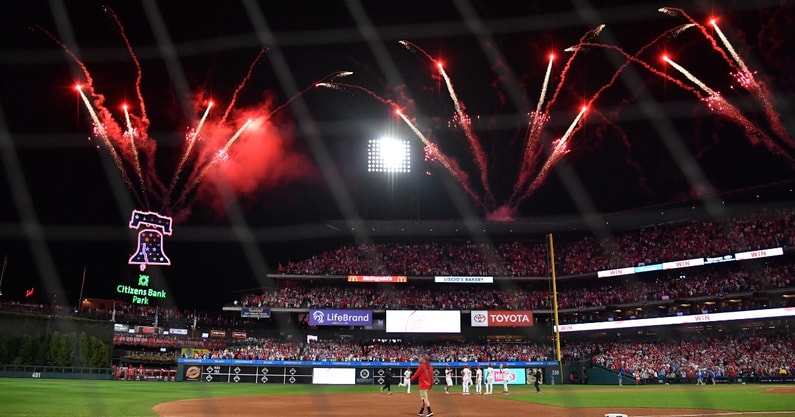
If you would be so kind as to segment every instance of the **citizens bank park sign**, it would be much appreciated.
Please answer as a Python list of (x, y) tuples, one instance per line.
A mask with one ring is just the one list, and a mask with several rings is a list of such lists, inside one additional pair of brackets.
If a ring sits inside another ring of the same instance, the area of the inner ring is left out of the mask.
[(498, 311), (476, 310), (471, 310), (471, 327), (528, 327), (533, 326), (533, 312), (528, 310), (514, 311)]

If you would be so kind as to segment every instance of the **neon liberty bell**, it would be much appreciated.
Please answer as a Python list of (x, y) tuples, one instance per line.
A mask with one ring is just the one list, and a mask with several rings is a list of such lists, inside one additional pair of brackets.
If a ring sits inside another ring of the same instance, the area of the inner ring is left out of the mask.
[(129, 229), (139, 229), (137, 243), (137, 250), (130, 258), (128, 262), (131, 265), (139, 265), (141, 271), (144, 271), (147, 265), (171, 265), (170, 260), (164, 252), (163, 245), (164, 235), (172, 235), (172, 218), (155, 212), (147, 212), (132, 210), (131, 219), (129, 225)]

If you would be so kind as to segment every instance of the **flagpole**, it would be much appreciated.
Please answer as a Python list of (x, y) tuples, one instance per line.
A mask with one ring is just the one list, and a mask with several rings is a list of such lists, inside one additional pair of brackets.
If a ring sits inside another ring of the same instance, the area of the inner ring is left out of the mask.
[(82, 278), (82, 282), (78, 302), (78, 311), (82, 313), (82, 304), (83, 292), (86, 276), (86, 271), (87, 267), (85, 265)]

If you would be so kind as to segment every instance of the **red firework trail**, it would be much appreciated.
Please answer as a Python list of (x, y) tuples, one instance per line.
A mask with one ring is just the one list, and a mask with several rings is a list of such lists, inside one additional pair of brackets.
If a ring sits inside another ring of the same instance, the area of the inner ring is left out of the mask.
[(787, 143), (790, 147), (795, 147), (795, 143), (789, 135), (786, 129), (772, 103), (772, 96), (764, 83), (756, 79), (745, 63), (722, 32), (714, 19), (710, 21), (719, 37), (734, 60), (740, 68), (736, 73), (738, 78), (745, 81), (739, 83), (750, 91), (760, 104), (773, 132), (783, 141)]
[[(116, 148), (114, 142), (118, 142), (122, 150), (127, 142), (122, 139), (123, 131), (114, 120), (109, 111), (104, 107), (105, 97), (95, 91), (93, 84), (93, 79), (85, 64), (61, 41), (47, 30), (38, 25), (34, 27), (44, 34), (64, 50), (70, 57), (80, 68), (86, 80), (84, 84), (78, 86), (78, 90), (90, 112), (95, 125), (94, 129), (103, 144), (107, 149), (115, 163), (124, 181), (132, 192), (134, 198), (138, 204), (143, 204), (145, 197), (137, 193), (124, 165), (123, 161)], [(89, 95), (93, 98), (93, 106), (96, 107), (96, 113), (91, 106), (91, 102), (88, 98)], [(88, 96), (86, 96), (84, 91), (87, 91)]]
[(230, 112), (231, 112), (235, 105), (237, 101), (238, 96), (240, 92), (244, 87), (250, 79), (253, 72), (255, 66), (260, 60), (265, 53), (267, 49), (266, 47), (262, 47), (259, 51), (257, 55), (250, 65), (248, 71), (242, 80), (239, 84), (234, 92), (226, 109), (220, 121), (220, 124), (225, 124)]
[(105, 12), (111, 16), (119, 29), (121, 35), (129, 54), (133, 60), (137, 71), (137, 74), (135, 84), (135, 88), (141, 112), (141, 120), (147, 128), (149, 126), (149, 122), (146, 110), (145, 102), (141, 90), (141, 84), (143, 72), (140, 63), (128, 38), (125, 30), (120, 20), (113, 10), (109, 6), (104, 6), (103, 8)]
[(439, 71), (445, 81), (450, 97), (453, 102), (461, 126), (467, 139), (476, 164), (480, 172), (480, 177), (482, 185), (484, 189), (486, 204), (493, 207), (494, 201), (494, 197), (491, 190), (488, 178), (488, 173), (487, 158), (478, 138), (472, 129), (470, 118), (466, 113), (465, 106), (459, 99), (450, 80), (441, 63), (437, 63)]
[[(681, 33), (685, 30), (693, 26), (692, 24), (688, 24), (670, 29), (662, 33), (642, 47), (629, 59), (617, 68), (607, 83), (600, 87), (588, 101), (586, 105), (587, 108), (591, 108), (604, 91), (613, 86), (622, 72), (633, 62), (639, 62), (638, 57), (651, 47), (661, 40), (675, 36)], [(578, 124), (569, 135), (572, 135), (578, 132), (582, 125), (583, 124)], [(610, 49), (621, 50), (618, 47), (606, 45)], [(590, 43), (584, 43), (580, 46), (592, 45)]]
[[(565, 81), (566, 76), (572, 63), (580, 51), (579, 49), (576, 49), (568, 59), (562, 71), (556, 88), (551, 98), (548, 102), (545, 111), (548, 112), (551, 106), (555, 103), (561, 89)], [(606, 25), (602, 24), (584, 34), (579, 40), (578, 44), (582, 44), (591, 38), (598, 36), (604, 27)]]
[(430, 62), (435, 64), (436, 62), (433, 57), (421, 48), (415, 44), (406, 40), (402, 40), (398, 42), (405, 47), (410, 51), (418, 53), (424, 56)]
[(624, 56), (629, 61), (636, 63), (640, 65), (650, 72), (663, 78), (668, 81), (673, 83), (681, 88), (695, 94), (700, 99), (704, 98), (700, 91), (665, 73), (652, 66), (645, 61), (635, 56), (631, 55), (618, 46), (598, 43), (591, 43), (588, 42), (580, 44), (580, 46), (589, 47), (596, 47), (615, 50)]
[(540, 137), (544, 127), (549, 119), (549, 113), (542, 111), (548, 83), (551, 73), (554, 55), (550, 54), (548, 66), (537, 105), (536, 110), (530, 114), (530, 120), (527, 133), (525, 137), (525, 144), (518, 177), (513, 187), (513, 192), (509, 198), (508, 203), (508, 207), (515, 207), (517, 203), (515, 198), (523, 191), (525, 186), (531, 175), (537, 159), (539, 157), (541, 148)]
[[(614, 84), (625, 68), (633, 62), (638, 62), (634, 58), (637, 58), (647, 50), (661, 40), (670, 38), (671, 36), (675, 36), (681, 33), (685, 30), (694, 26), (691, 24), (686, 24), (667, 30), (639, 49), (633, 56), (633, 59), (627, 59), (627, 61), (618, 68), (609, 81), (598, 90), (589, 101), (588, 106), (590, 106), (598, 99), (602, 92)], [(611, 47), (611, 49), (620, 50), (618, 47)]]
[[(149, 137), (143, 137), (139, 138), (137, 132), (147, 132), (150, 123), (147, 115), (145, 103), (141, 89), (141, 84), (143, 72), (139, 61), (126, 34), (126, 31), (120, 20), (113, 10), (109, 6), (104, 6), (103, 9), (114, 21), (118, 28), (123, 41), (136, 68), (136, 74), (135, 89), (141, 114), (139, 122), (140, 129), (136, 129), (132, 127), (132, 123), (128, 122), (128, 132), (134, 168), (139, 178), (143, 196), (146, 205), (148, 205), (148, 197), (146, 181), (147, 176), (144, 175), (139, 156), (139, 148), (136, 144), (136, 140), (140, 140), (143, 146), (141, 146), (146, 156), (147, 169), (150, 173), (154, 171), (154, 148)], [(128, 120), (130, 120), (129, 113), (125, 112)]]
[[(247, 109), (234, 109), (238, 94), (251, 77), (254, 63), (250, 68), (244, 79), (234, 92), (232, 100), (222, 119), (206, 120), (206, 128), (202, 129), (209, 112), (208, 108), (195, 131), (189, 133), (189, 147), (195, 145), (199, 148), (191, 163), (199, 175), (189, 177), (177, 203), (170, 205), (169, 198), (176, 182), (167, 188), (158, 178), (155, 169), (156, 143), (148, 134), (149, 122), (141, 89), (142, 69), (120, 21), (112, 10), (105, 8), (105, 12), (116, 22), (137, 70), (135, 88), (139, 103), (138, 115), (130, 114), (126, 104), (122, 106), (126, 128), (122, 128), (105, 105), (105, 96), (95, 91), (94, 80), (87, 67), (65, 44), (43, 28), (36, 27), (65, 51), (81, 70), (85, 81), (78, 91), (91, 117), (94, 136), (98, 138), (113, 158), (125, 183), (129, 189), (137, 205), (150, 211), (149, 196), (153, 197), (163, 204), (161, 212), (179, 219), (187, 215), (200, 192), (197, 188), (201, 186), (206, 176), (223, 177), (234, 192), (247, 192), (257, 189), (264, 182), (274, 185), (285, 180), (310, 177), (313, 167), (308, 158), (290, 148), (289, 138), (270, 119), (282, 106), (272, 109), (270, 102), (262, 103)], [(232, 109), (241, 114), (234, 114), (235, 120), (248, 119), (230, 138), (233, 129), (228, 121), (233, 117)], [(129, 166), (134, 167), (141, 181), (141, 189), (133, 185), (127, 172)], [(139, 154), (145, 156), (146, 171), (141, 169)], [(339, 71), (332, 76), (340, 77), (351, 73)], [(290, 101), (310, 90), (308, 88), (295, 95)], [(185, 159), (192, 153), (186, 150)], [(244, 147), (243, 152), (231, 148), (239, 148)], [(246, 138), (240, 137), (246, 130)], [(262, 56), (261, 50), (257, 60)]]
[[(582, 128), (582, 123), (577, 123), (582, 115), (582, 111), (570, 128), (570, 131), (564, 136), (561, 148), (555, 147), (549, 157), (528, 189), (525, 189), (524, 184), (530, 177), (528, 157), (533, 158), (531, 162), (540, 155), (536, 152), (526, 154), (522, 170), (509, 201), (509, 207), (515, 207), (534, 192), (549, 174), (549, 169), (570, 151), (566, 142), (568, 138), (578, 132)], [(568, 49), (576, 53), (582, 48), (591, 47), (599, 47), (617, 50), (627, 58), (626, 62), (617, 68), (607, 83), (598, 89), (586, 104), (585, 108), (591, 108), (604, 91), (614, 85), (620, 75), (627, 66), (634, 62), (641, 63), (653, 72), (659, 71), (637, 58), (649, 48), (661, 40), (680, 33), (693, 25), (682, 25), (682, 26), (670, 29), (661, 34), (638, 50), (634, 55), (630, 55), (617, 46), (586, 42), (582, 42)], [(539, 123), (534, 120), (531, 124), (531, 132), (535, 135), (540, 135), (540, 130), (548, 119), (548, 113), (534, 114), (537, 119), (539, 116), (547, 118)], [(687, 86), (674, 78), (670, 78), (671, 81), (679, 84), (685, 88), (689, 88), (694, 92), (698, 93), (698, 91)], [(660, 71), (661, 75), (668, 76)]]
[(710, 20), (713, 27), (731, 56), (731, 58), (719, 45), (715, 38), (704, 26), (699, 24), (683, 10), (678, 8), (664, 7), (658, 11), (673, 16), (681, 15), (698, 28), (714, 50), (719, 53), (724, 60), (731, 68), (735, 72), (751, 82), (740, 82), (740, 84), (747, 88), (759, 102), (771, 128), (776, 135), (789, 146), (795, 148), (795, 142), (789, 135), (786, 128), (780, 119), (780, 116), (773, 106), (772, 96), (763, 83), (755, 78), (744, 62), (736, 52), (728, 40), (723, 34), (714, 19)]
[(365, 93), (374, 98), (382, 103), (390, 106), (397, 110), (400, 109), (400, 105), (391, 100), (385, 98), (379, 95), (371, 90), (361, 86), (353, 84), (332, 82), (323, 82), (315, 84), (318, 87), (323, 87), (341, 91), (343, 91), (346, 89), (352, 89), (359, 90)]
[[(780, 154), (782, 153), (781, 149), (771, 142), (767, 135), (751, 122), (735, 107), (730, 104), (721, 96), (698, 80), (707, 90), (703, 92), (651, 66), (651, 65), (637, 57), (644, 50), (654, 43), (654, 41), (640, 49), (635, 55), (630, 55), (618, 46), (595, 43), (584, 43), (580, 46), (589, 47), (596, 47), (614, 50), (622, 54), (629, 62), (633, 62), (639, 64), (654, 74), (659, 76), (669, 81), (683, 89), (692, 93), (700, 100), (707, 104), (708, 108), (720, 116), (734, 122), (744, 129), (748, 138), (753, 144), (757, 144), (761, 142), (770, 150)], [(676, 32), (681, 30), (681, 28), (674, 28), (668, 32)], [(662, 39), (659, 36), (657, 40)]]
[(712, 89), (684, 68), (666, 56), (665, 55), (664, 60), (707, 93), (707, 97), (703, 100), (713, 112), (741, 126), (745, 132), (747, 138), (755, 145), (761, 142), (766, 147), (772, 152), (792, 159), (785, 151), (773, 141), (760, 129), (746, 118), (736, 107), (732, 105), (719, 93)]
[(740, 69), (718, 44), (715, 39), (704, 26), (700, 24), (691, 17), (683, 10), (679, 8), (663, 7), (657, 10), (669, 16), (682, 16), (689, 22), (699, 29), (704, 36), (710, 43), (713, 49), (720, 54), (725, 61), (736, 70)]
[(518, 201), (520, 202), (531, 195), (546, 179), (550, 171), (565, 155), (569, 153), (570, 149), (568, 145), (569, 139), (575, 131), (581, 119), (588, 109), (588, 106), (583, 106), (564, 134), (553, 146), (553, 150), (535, 178), (524, 194)]
[[(212, 101), (207, 109), (196, 130), (192, 135), (189, 133), (190, 137), (185, 152), (180, 160), (164, 199), (164, 207), (169, 204), (170, 197), (182, 171), (183, 167), (190, 155), (192, 149), (199, 138), (200, 131), (207, 114), (212, 106)], [(262, 47), (250, 65), (246, 74), (235, 90), (225, 111), (219, 122), (219, 125), (224, 125), (237, 100), (239, 94), (250, 79), (254, 68), (256, 64), (263, 56), (267, 48)], [(194, 167), (194, 171), (188, 176), (188, 182), (192, 183), (198, 174), (198, 168), (201, 164), (197, 163)]]
[[(531, 118), (525, 140), (525, 145), (518, 176), (513, 188), (513, 192), (509, 198), (507, 205), (512, 211), (523, 200), (529, 196), (525, 188), (531, 177), (535, 168), (539, 163), (542, 156), (541, 136), (547, 123), (550, 119), (549, 110), (555, 103), (565, 81), (566, 76), (580, 50), (576, 47), (561, 71), (560, 77), (551, 98), (546, 103), (545, 107), (543, 101), (546, 89), (547, 78), (551, 69), (552, 59), (551, 55), (547, 72), (537, 108), (530, 116)], [(588, 31), (580, 37), (579, 44), (599, 35), (605, 25), (600, 25)]]
[(425, 159), (431, 163), (436, 162), (443, 166), (461, 185), (464, 190), (476, 204), (478, 204), (483, 210), (487, 209), (479, 197), (474, 191), (469, 184), (468, 175), (462, 170), (457, 162), (440, 151), (437, 145), (433, 143), (423, 135), (412, 121), (401, 111), (397, 109), (396, 113), (422, 141), (424, 146)]
[(330, 83), (335, 81), (336, 79), (346, 77), (353, 75), (353, 72), (349, 71), (338, 71), (323, 77), (314, 83), (306, 87), (301, 91), (283, 103), (272, 110), (268, 115), (269, 117), (285, 108), (296, 99), (311, 90), (318, 87), (325, 86), (324, 84)]

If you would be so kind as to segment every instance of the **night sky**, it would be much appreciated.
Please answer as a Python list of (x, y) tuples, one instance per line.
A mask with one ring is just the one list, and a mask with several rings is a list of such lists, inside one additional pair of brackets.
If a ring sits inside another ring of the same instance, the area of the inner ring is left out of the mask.
[[(167, 305), (214, 308), (234, 298), (234, 291), (269, 284), (263, 277), (288, 260), (297, 260), (334, 243), (328, 237), (345, 221), (489, 220), (509, 223), (646, 207), (794, 180), (795, 132), (793, 115), (795, 3), (787, 1), (453, 1), (388, 3), (332, 0), (320, 2), (170, 2), (30, 2), (3, 5), (0, 44), (0, 197), (0, 256), (8, 255), (1, 299), (76, 304), (85, 272), (84, 297), (112, 298), (117, 284), (136, 284), (139, 273), (126, 262), (135, 248), (135, 231), (127, 227), (133, 208), (174, 216), (173, 233), (163, 241), (172, 266), (148, 268), (154, 286), (168, 290)], [(411, 174), (375, 174), (366, 172), (367, 140), (389, 135), (411, 141)], [(94, 130), (91, 116), (75, 85), (80, 84), (107, 127), (107, 144)], [(123, 103), (137, 132), (135, 152), (128, 141)], [(555, 54), (545, 94), (539, 106), (550, 54)], [(210, 101), (214, 102), (192, 145), (189, 132), (197, 129)], [(437, 150), (437, 159), (428, 160), (423, 138)], [(737, 63), (717, 32), (722, 32), (742, 62)], [(695, 81), (661, 59), (663, 54), (692, 75)], [(743, 65), (747, 67), (753, 81), (742, 84)]]

